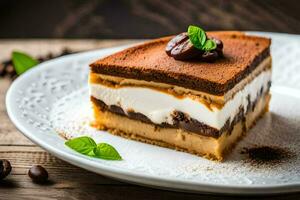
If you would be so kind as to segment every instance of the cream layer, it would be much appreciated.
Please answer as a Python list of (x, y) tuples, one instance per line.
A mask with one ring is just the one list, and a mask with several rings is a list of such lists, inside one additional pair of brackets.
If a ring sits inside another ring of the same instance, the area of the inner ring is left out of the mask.
[(151, 88), (131, 86), (118, 88), (112, 88), (102, 84), (98, 84), (90, 83), (90, 95), (102, 101), (107, 105), (116, 105), (122, 108), (125, 112), (134, 110), (134, 112), (141, 113), (150, 119), (153, 123), (160, 124), (164, 123), (173, 124), (173, 117), (174, 111), (179, 111), (188, 115), (192, 118), (209, 126), (219, 130), (223, 127), (228, 119), (233, 120), (235, 116), (239, 111), (240, 106), (243, 106), (245, 113), (249, 104), (248, 95), (250, 98), (250, 102), (254, 102), (260, 94), (261, 87), (265, 93), (268, 88), (268, 85), (271, 80), (271, 70), (267, 70), (262, 72), (250, 82), (242, 89), (236, 93), (232, 99), (226, 102), (222, 108), (212, 107), (211, 109), (201, 102), (195, 99), (187, 97), (183, 98), (178, 98), (172, 95)]

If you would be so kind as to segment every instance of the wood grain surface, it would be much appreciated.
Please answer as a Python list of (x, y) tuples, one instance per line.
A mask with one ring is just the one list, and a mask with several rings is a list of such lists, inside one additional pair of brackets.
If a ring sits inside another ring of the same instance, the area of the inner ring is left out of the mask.
[[(13, 125), (8, 118), (5, 107), (5, 94), (12, 81), (7, 78), (0, 78), (0, 159), (7, 159), (11, 162), (13, 169), (10, 175), (0, 182), (0, 200), (8, 200), (23, 199), (34, 200), (63, 199), (72, 200), (83, 199), (87, 200), (100, 199), (106, 200), (121, 199), (131, 199), (135, 200), (147, 199), (151, 200), (156, 199), (168, 199), (172, 200), (187, 199), (206, 199), (210, 200), (239, 199), (272, 199), (276, 200), (281, 199), (300, 199), (299, 194), (292, 194), (275, 196), (249, 197), (246, 196), (242, 197), (225, 196), (218, 195), (192, 194), (168, 191), (139, 186), (119, 181), (89, 172), (69, 164), (51, 155), (25, 138)], [(58, 51), (65, 47), (81, 50), (106, 47), (133, 42), (128, 40), (117, 41), (113, 40), (105, 41), (96, 41), (92, 40), (88, 41), (53, 40), (9, 41), (0, 41), (0, 60), (6, 59), (12, 49), (24, 50), (34, 55), (40, 55), (51, 51)], [(36, 164), (39, 164), (45, 167), (49, 172), (50, 180), (47, 184), (39, 185), (32, 182), (27, 174), (29, 167)]]
[(87, 1), (73, 0), (45, 0), (41, 1), (31, 0), (22, 1), (16, 0), (0, 0), (0, 37), (3, 38), (58, 38), (66, 37), (69, 38), (150, 38), (182, 32), (186, 30), (189, 24), (195, 24), (200, 26), (207, 30), (250, 30), (295, 33), (300, 34), (300, 17), (299, 12), (300, 4), (300, 0), (174, 0), (170, 1), (164, 0), (91, 0)]

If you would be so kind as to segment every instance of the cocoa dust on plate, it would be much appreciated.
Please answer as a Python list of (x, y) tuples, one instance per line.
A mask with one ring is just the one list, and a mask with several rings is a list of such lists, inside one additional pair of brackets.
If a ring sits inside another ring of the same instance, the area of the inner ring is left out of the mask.
[(293, 157), (294, 155), (291, 151), (285, 148), (283, 148), (272, 146), (256, 146), (249, 148), (245, 148), (244, 147), (240, 154), (244, 154), (247, 155), (247, 159), (244, 161), (251, 164), (257, 166), (265, 164), (269, 164), (274, 165), (279, 164), (285, 162)]

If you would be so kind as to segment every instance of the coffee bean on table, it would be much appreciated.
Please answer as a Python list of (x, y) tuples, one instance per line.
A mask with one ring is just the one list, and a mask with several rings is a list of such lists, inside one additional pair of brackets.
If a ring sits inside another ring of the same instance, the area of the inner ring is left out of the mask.
[(5, 76), (6, 72), (6, 66), (4, 64), (0, 63), (0, 77), (1, 77)]
[(4, 159), (2, 160), (0, 160), (0, 180), (5, 178), (6, 176), (10, 174), (12, 168), (10, 162), (8, 160)]
[(31, 167), (28, 172), (29, 177), (31, 178), (33, 182), (38, 183), (45, 183), (48, 179), (48, 174), (47, 170), (43, 167), (39, 165), (35, 165)]
[(61, 51), (63, 52), (59, 55), (58, 56), (58, 57), (70, 54), (74, 53), (74, 51), (72, 51), (72, 50), (68, 48), (65, 48)]
[(171, 39), (168, 43), (165, 50), (168, 55), (171, 56), (171, 52), (174, 47), (183, 42), (184, 42), (184, 41), (189, 39), (188, 34), (185, 32), (184, 32), (180, 34)]
[(16, 72), (13, 66), (14, 65), (8, 65), (6, 69), (7, 76), (8, 74), (11, 78), (16, 75)]

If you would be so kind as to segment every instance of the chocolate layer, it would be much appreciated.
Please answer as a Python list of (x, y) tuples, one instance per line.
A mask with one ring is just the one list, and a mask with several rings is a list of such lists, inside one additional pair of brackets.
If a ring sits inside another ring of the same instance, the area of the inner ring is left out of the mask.
[[(173, 125), (165, 123), (161, 124), (155, 124), (157, 127), (179, 128), (187, 131), (206, 136), (217, 138), (221, 136), (224, 132), (228, 132), (230, 134), (235, 124), (245, 119), (245, 116), (248, 112), (253, 110), (255, 106), (258, 99), (263, 95), (262, 93), (263, 89), (259, 91), (258, 98), (254, 102), (250, 102), (250, 98), (248, 98), (248, 107), (246, 113), (244, 111), (243, 107), (241, 106), (238, 113), (231, 122), (230, 118), (220, 130), (216, 129), (196, 120), (197, 119), (190, 118), (188, 114), (178, 111), (174, 111), (173, 116)], [(154, 124), (150, 119), (146, 116), (133, 110), (128, 110), (127, 113), (119, 106), (115, 105), (108, 106), (102, 101), (91, 96), (91, 101), (103, 111), (107, 110), (116, 114), (122, 115), (132, 119), (141, 121), (147, 123)], [(270, 85), (269, 83), (268, 90), (265, 92), (268, 93)]]
[(140, 80), (152, 81), (181, 86), (187, 88), (205, 92), (216, 95), (223, 95), (254, 70), (259, 64), (259, 63), (270, 55), (270, 39), (252, 36), (247, 36), (241, 33), (233, 32), (212, 32), (207, 35), (221, 39), (224, 44), (224, 58), (212, 63), (207, 63), (196, 60), (186, 61), (178, 61), (168, 56), (165, 52), (165, 46), (172, 37), (167, 37), (158, 39), (130, 48), (94, 62), (90, 65), (92, 72), (115, 76)]

